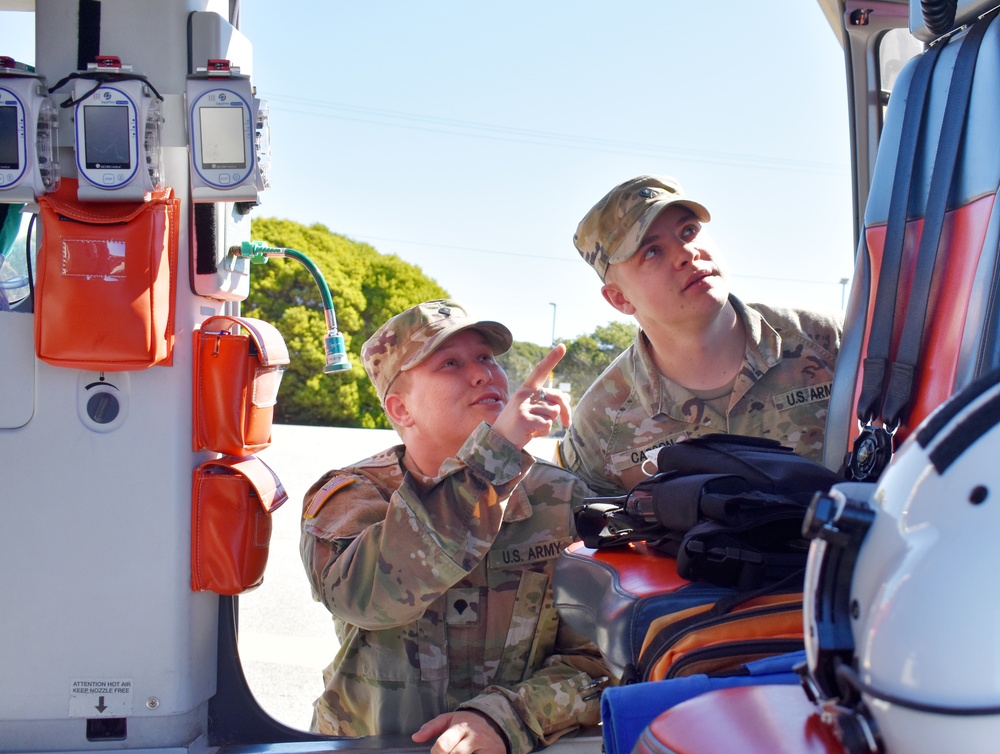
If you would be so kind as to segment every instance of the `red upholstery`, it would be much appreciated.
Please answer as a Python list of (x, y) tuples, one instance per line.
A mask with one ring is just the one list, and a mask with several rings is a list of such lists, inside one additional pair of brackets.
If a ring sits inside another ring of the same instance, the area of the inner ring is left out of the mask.
[[(960, 355), (976, 270), (979, 265), (995, 195), (990, 194), (948, 213), (945, 219), (942, 236), (945, 241), (940, 250), (928, 309), (933, 312), (923, 337), (921, 365), (915, 384), (909, 415), (894, 437), (897, 447), (924, 418), (958, 389), (957, 380)], [(863, 350), (866, 355), (886, 232), (886, 225), (869, 226), (865, 232), (872, 279), (869, 291), (868, 314)], [(907, 223), (899, 282), (900, 291), (908, 290), (912, 279), (913, 265), (923, 225), (923, 219)], [(896, 315), (890, 355), (894, 355), (901, 335), (903, 318), (911, 302), (903, 295), (897, 299)], [(855, 391), (855, 406), (861, 389), (861, 374), (859, 370)], [(851, 442), (858, 436), (856, 421), (850, 438)]]
[(568, 553), (592, 559), (609, 567), (616, 575), (619, 589), (637, 598), (672, 592), (691, 583), (677, 575), (675, 559), (648, 550), (644, 543), (634, 543), (615, 548), (594, 549), (585, 547), (583, 542), (577, 541), (567, 548)]
[(723, 689), (698, 696), (676, 706), (658, 716), (643, 733), (633, 751), (639, 754), (803, 754), (843, 754), (843, 750), (831, 727), (822, 722), (816, 707), (809, 701), (800, 686), (772, 685)]

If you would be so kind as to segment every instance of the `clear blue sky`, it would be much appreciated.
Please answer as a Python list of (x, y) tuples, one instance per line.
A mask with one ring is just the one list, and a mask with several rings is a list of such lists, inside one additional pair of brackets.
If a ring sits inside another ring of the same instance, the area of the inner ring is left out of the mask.
[(786, 0), (766, 7), (743, 0), (720, 0), (709, 5), (687, 0), (580, 2), (526, 0), (498, 3), (458, 1), (322, 2), (243, 0), (243, 30), (254, 45), (254, 79), (260, 96), (270, 102), (273, 186), (263, 197), (260, 215), (320, 224), (417, 265), (478, 315), (507, 322), (517, 339), (547, 344), (553, 335), (572, 339), (618, 316), (600, 297), (598, 276), (577, 257), (572, 233), (584, 213), (614, 184), (640, 173), (672, 174), (714, 214), (708, 229), (725, 255), (734, 289), (743, 299), (840, 309), (843, 278), (851, 275), (854, 254), (846, 99), (841, 48), (813, 0)]

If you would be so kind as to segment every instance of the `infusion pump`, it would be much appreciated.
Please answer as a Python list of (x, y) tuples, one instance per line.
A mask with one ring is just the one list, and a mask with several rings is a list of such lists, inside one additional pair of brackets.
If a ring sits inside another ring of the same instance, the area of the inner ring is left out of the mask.
[(57, 84), (55, 90), (72, 79), (72, 99), (69, 104), (73, 106), (76, 165), (79, 177), (78, 198), (82, 201), (142, 201), (146, 193), (162, 187), (160, 133), (163, 120), (160, 96), (145, 77), (133, 73), (114, 56), (101, 56), (96, 63), (88, 64), (88, 71), (73, 74)]
[(190, 168), (192, 197), (195, 202), (257, 202), (258, 192), (268, 188), (269, 150), (268, 104), (256, 98), (249, 77), (239, 74), (239, 68), (231, 67), (228, 60), (209, 60), (207, 66), (188, 78), (186, 90), (191, 163)]
[(57, 109), (49, 96), (44, 78), (11, 58), (0, 56), (0, 203), (30, 203), (43, 194), (59, 187), (59, 165), (55, 158), (55, 133), (58, 127)]

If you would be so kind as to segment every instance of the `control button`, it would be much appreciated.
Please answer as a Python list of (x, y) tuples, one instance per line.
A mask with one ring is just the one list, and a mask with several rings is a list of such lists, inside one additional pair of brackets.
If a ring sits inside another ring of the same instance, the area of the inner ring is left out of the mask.
[(98, 392), (90, 397), (87, 403), (87, 413), (90, 418), (98, 424), (108, 424), (112, 422), (117, 418), (120, 411), (120, 404), (117, 396), (109, 392)]
[(80, 371), (78, 379), (77, 409), (79, 418), (85, 427), (94, 432), (106, 433), (115, 431), (124, 424), (128, 417), (130, 397), (130, 381), (127, 372), (108, 373)]

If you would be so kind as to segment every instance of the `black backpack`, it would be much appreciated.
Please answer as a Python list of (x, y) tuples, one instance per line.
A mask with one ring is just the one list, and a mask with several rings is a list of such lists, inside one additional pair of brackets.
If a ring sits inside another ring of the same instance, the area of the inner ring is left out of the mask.
[(832, 485), (845, 480), (838, 473), (794, 453), (791, 449), (771, 439), (727, 434), (712, 434), (663, 447), (657, 457), (658, 473), (618, 497), (588, 498), (575, 512), (577, 531), (588, 548), (601, 548), (639, 541), (677, 559), (677, 573), (690, 581), (700, 580), (751, 590), (783, 579), (805, 568), (809, 541), (802, 536), (802, 525), (809, 505), (816, 492), (826, 493)]

